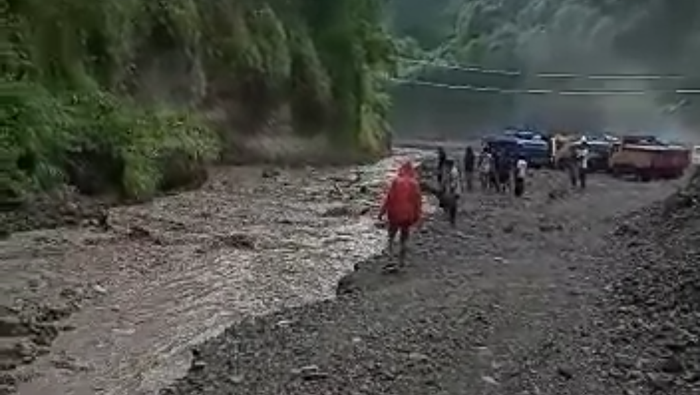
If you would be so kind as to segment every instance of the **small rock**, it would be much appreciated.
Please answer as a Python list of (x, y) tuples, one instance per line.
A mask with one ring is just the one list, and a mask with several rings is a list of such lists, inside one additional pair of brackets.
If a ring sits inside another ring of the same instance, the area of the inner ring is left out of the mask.
[(553, 189), (555, 190), (551, 190), (548, 194), (548, 199), (551, 200), (556, 200), (564, 198), (568, 195), (568, 191), (565, 189)]
[(564, 378), (564, 379), (568, 380), (572, 379), (574, 375), (573, 374), (572, 370), (567, 367), (566, 367), (561, 366), (557, 368), (557, 374)]
[(277, 169), (271, 168), (265, 168), (267, 169), (263, 169), (262, 174), (261, 173), (262, 178), (274, 178), (280, 176), (281, 172)]
[(665, 374), (651, 373), (647, 373), (647, 379), (650, 385), (656, 389), (660, 391), (666, 392), (671, 386), (673, 382), (673, 378)]
[(244, 379), (244, 376), (242, 375), (234, 375), (230, 377), (230, 382), (234, 384), (239, 384), (243, 383)]
[(341, 217), (348, 216), (352, 215), (352, 211), (349, 205), (342, 204), (340, 205), (333, 206), (325, 210), (322, 214), (323, 217)]
[(217, 238), (217, 242), (226, 247), (231, 248), (249, 250), (253, 250), (256, 248), (255, 243), (255, 238), (249, 234), (237, 233), (232, 234), (219, 236)]
[(637, 228), (628, 223), (623, 223), (616, 228), (614, 232), (614, 235), (619, 236), (626, 236), (624, 235), (631, 236), (638, 235), (640, 232)]
[(310, 381), (323, 379), (329, 376), (321, 371), (317, 365), (308, 365), (295, 370), (292, 372), (296, 375), (299, 376), (304, 380)]
[(104, 295), (107, 293), (107, 289), (99, 284), (95, 284), (93, 287), (93, 290), (97, 293), (103, 295)]
[(491, 385), (497, 386), (499, 385), (498, 381), (494, 378), (490, 376), (482, 376), (482, 380), (487, 383)]
[(200, 360), (197, 360), (192, 362), (191, 369), (196, 370), (200, 370), (204, 369), (207, 365), (204, 361)]
[(427, 355), (415, 352), (411, 352), (408, 357), (412, 360), (414, 361), (418, 361), (423, 362), (427, 361), (430, 359)]
[(152, 238), (152, 236), (151, 232), (147, 229), (143, 228), (144, 227), (134, 225), (127, 230), (127, 235), (129, 238), (138, 239), (145, 239)]
[(53, 360), (52, 363), (53, 366), (58, 369), (65, 370), (73, 372), (84, 372), (90, 370), (86, 364), (79, 363), (78, 361), (71, 357), (65, 355)]
[(61, 290), (59, 294), (60, 297), (65, 299), (72, 300), (78, 300), (83, 298), (84, 294), (82, 289), (74, 287), (66, 287)]
[(293, 322), (294, 321), (288, 320), (281, 320), (276, 323), (276, 326), (282, 328), (289, 327)]
[(659, 367), (662, 372), (673, 374), (677, 374), (683, 372), (684, 368), (682, 363), (674, 356), (672, 356), (667, 358), (660, 363)]
[(134, 328), (116, 328), (112, 329), (112, 332), (119, 335), (129, 336), (134, 334), (136, 332)]
[(544, 233), (556, 231), (561, 231), (564, 229), (563, 225), (559, 224), (551, 223), (541, 223), (538, 225), (538, 229), (542, 232), (546, 232)]

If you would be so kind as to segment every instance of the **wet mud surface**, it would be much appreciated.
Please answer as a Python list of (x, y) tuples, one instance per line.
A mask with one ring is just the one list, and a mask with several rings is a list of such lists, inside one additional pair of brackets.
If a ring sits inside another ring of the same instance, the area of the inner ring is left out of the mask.
[[(381, 234), (374, 224), (374, 212), (386, 178), (395, 166), (397, 158), (376, 165), (349, 169), (311, 169), (237, 168), (217, 169), (204, 189), (159, 199), (146, 205), (95, 209), (96, 215), (72, 221), (75, 226), (13, 234), (0, 243), (0, 393), (29, 394), (150, 394), (185, 372), (190, 363), (188, 348), (209, 338), (244, 316), (257, 315), (333, 297), (339, 277), (352, 270), (353, 263), (367, 258), (381, 249)], [(60, 226), (62, 220), (58, 217), (42, 226)]]
[[(407, 266), (397, 274), (382, 274), (382, 267), (392, 259), (385, 254), (368, 260), (339, 282), (337, 299), (245, 320), (193, 351), (196, 357), (187, 376), (159, 394), (181, 395), (210, 394), (558, 394), (697, 394), (698, 386), (692, 382), (700, 370), (691, 360), (697, 360), (698, 310), (697, 269), (688, 263), (693, 261), (687, 234), (671, 244), (670, 231), (659, 233), (658, 229), (689, 229), (690, 224), (669, 226), (669, 219), (649, 206), (671, 195), (682, 182), (632, 183), (594, 175), (586, 192), (569, 191), (564, 174), (539, 170), (529, 181), (525, 200), (477, 192), (464, 198), (456, 228), (450, 227), (445, 219), (434, 215), (414, 236)], [(673, 351), (662, 345), (671, 338)], [(671, 248), (679, 258), (664, 255)]]

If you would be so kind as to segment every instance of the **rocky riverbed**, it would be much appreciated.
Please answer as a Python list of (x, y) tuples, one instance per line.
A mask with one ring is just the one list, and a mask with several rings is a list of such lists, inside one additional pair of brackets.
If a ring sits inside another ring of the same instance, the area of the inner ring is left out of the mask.
[(188, 348), (207, 339), (243, 317), (257, 315), (333, 297), (338, 279), (353, 268), (353, 264), (378, 252), (382, 245), (381, 230), (375, 227), (374, 217), (381, 190), (400, 159), (422, 155), (409, 150), (376, 165), (347, 168), (289, 170), (254, 167), (223, 168), (213, 171), (210, 182), (200, 190), (158, 199), (148, 204), (113, 208), (90, 202), (65, 202), (48, 223), (40, 221), (42, 210), (12, 217), (19, 220), (16, 230), (48, 225), (56, 229), (15, 233), (0, 242), (0, 362), (1, 368), (0, 393), (41, 394), (149, 394), (185, 372), (189, 363)]
[(541, 171), (532, 177), (526, 199), (478, 193), (464, 199), (457, 228), (451, 228), (441, 217), (432, 218), (416, 235), (407, 268), (395, 275), (383, 274), (381, 268), (390, 258), (382, 255), (368, 260), (340, 282), (337, 299), (245, 320), (195, 350), (196, 357), (187, 376), (159, 394), (180, 395), (239, 394), (422, 394), (587, 394), (698, 394), (697, 338), (700, 333), (697, 300), (697, 240), (689, 244), (700, 225), (686, 219), (698, 210), (692, 198), (666, 200), (665, 209), (651, 209), (676, 191), (679, 182), (632, 183), (601, 176), (592, 177), (588, 191), (570, 191), (563, 174)]

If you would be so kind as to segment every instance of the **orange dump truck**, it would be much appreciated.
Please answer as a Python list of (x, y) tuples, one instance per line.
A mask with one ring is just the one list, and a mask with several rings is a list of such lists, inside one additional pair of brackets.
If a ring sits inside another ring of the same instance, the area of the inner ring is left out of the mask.
[(613, 150), (609, 160), (609, 169), (612, 174), (617, 176), (628, 175), (633, 175), (644, 181), (662, 178), (677, 178), (682, 176), (691, 163), (691, 149), (678, 145), (664, 144), (654, 137), (642, 136), (626, 136), (613, 146)]

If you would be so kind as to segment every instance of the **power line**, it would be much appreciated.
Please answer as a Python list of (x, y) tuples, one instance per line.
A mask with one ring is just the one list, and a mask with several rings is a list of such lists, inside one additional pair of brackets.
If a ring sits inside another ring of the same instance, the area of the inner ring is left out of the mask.
[(389, 80), (398, 85), (407, 85), (422, 86), (442, 89), (502, 94), (544, 95), (577, 96), (639, 96), (652, 94), (667, 93), (686, 95), (700, 94), (700, 89), (681, 89), (659, 90), (563, 90), (541, 89), (505, 89), (494, 87), (488, 87), (468, 85), (455, 85), (443, 83), (420, 80), (416, 80), (397, 78), (390, 78)]
[(675, 74), (637, 74), (629, 73), (591, 74), (570, 73), (558, 72), (543, 72), (528, 74), (518, 70), (492, 69), (475, 66), (467, 66), (450, 63), (442, 61), (429, 61), (417, 59), (405, 58), (400, 58), (401, 61), (408, 63), (417, 64), (430, 67), (474, 73), (510, 76), (510, 77), (527, 76), (546, 79), (580, 79), (603, 80), (677, 80), (684, 79), (684, 76)]

